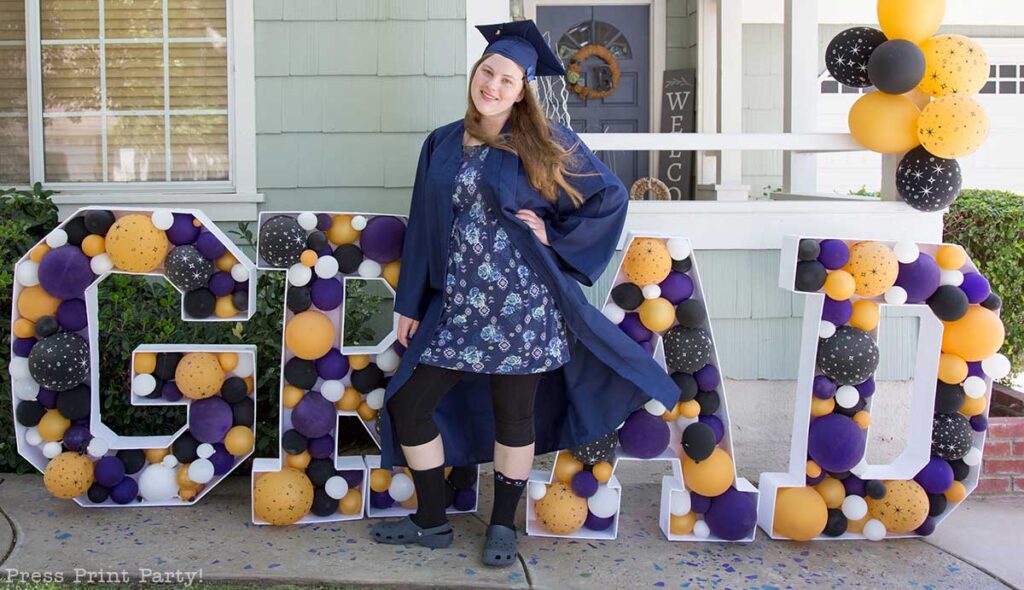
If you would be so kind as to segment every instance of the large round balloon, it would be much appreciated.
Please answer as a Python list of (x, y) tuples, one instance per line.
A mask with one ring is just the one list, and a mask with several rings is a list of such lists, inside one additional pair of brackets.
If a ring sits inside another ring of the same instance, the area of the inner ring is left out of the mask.
[(974, 41), (962, 35), (948, 34), (931, 37), (919, 45), (925, 57), (925, 73), (918, 88), (923, 92), (935, 97), (953, 94), (963, 94), (972, 95), (978, 93), (989, 79), (989, 63), (984, 50)]
[(961, 168), (956, 160), (940, 158), (929, 153), (923, 146), (919, 146), (905, 155), (901, 160), (896, 173), (897, 190), (906, 203), (919, 211), (938, 211), (950, 205), (960, 193), (962, 183)]
[(974, 98), (964, 95), (949, 95), (938, 98), (927, 105), (921, 113), (917, 126), (917, 132), (920, 143), (932, 154), (943, 158), (952, 159), (960, 158), (973, 154), (987, 138), (989, 131), (989, 121), (985, 109)]
[(864, 241), (854, 244), (850, 249), (850, 258), (845, 270), (851, 274), (855, 281), (855, 293), (863, 297), (874, 297), (882, 294), (894, 285), (898, 272), (898, 262), (892, 249), (880, 242)]
[(849, 112), (848, 123), (850, 131), (856, 141), (865, 148), (880, 153), (898, 153), (908, 151), (921, 143), (918, 134), (918, 122), (921, 113), (916, 104), (906, 96), (874, 91), (863, 96), (854, 103)]
[(118, 219), (109, 230), (105, 239), (106, 249), (115, 267), (130, 272), (143, 273), (151, 271), (159, 266), (166, 256), (169, 246), (169, 241), (165, 232), (156, 228), (149, 215), (139, 214), (129, 214)]
[(630, 415), (618, 432), (619, 440), (625, 452), (633, 456), (646, 459), (655, 457), (661, 454), (668, 446), (670, 437), (670, 429), (666, 421), (659, 416), (655, 416), (644, 409), (640, 409)]
[(256, 478), (253, 490), (253, 505), (256, 516), (275, 525), (285, 525), (294, 523), (308, 513), (312, 506), (314, 494), (314, 486), (302, 470), (287, 468), (281, 471), (265, 473)]
[(322, 394), (316, 391), (309, 391), (293, 409), (291, 417), (294, 428), (300, 433), (310, 439), (328, 435), (336, 424), (336, 410), (334, 404), (324, 398)]
[(586, 465), (592, 465), (604, 461), (611, 461), (614, 456), (614, 452), (615, 448), (618, 443), (618, 433), (613, 431), (592, 442), (575, 448), (571, 450), (571, 455)]
[(380, 215), (369, 220), (361, 233), (359, 241), (365, 257), (382, 264), (388, 263), (397, 260), (401, 255), (406, 227), (404, 223), (396, 217), (384, 215)]
[(839, 326), (831, 337), (819, 340), (817, 358), (818, 367), (839, 386), (846, 385), (855, 385), (863, 382), (875, 373), (879, 360), (879, 352), (876, 344), (869, 334), (859, 329), (848, 326)]
[(189, 409), (189, 431), (200, 443), (220, 443), (233, 425), (233, 417), (231, 405), (218, 396), (199, 400), (194, 402)]
[(682, 457), (684, 482), (687, 488), (698, 494), (709, 498), (718, 496), (725, 492), (734, 483), (735, 475), (735, 470), (732, 458), (723, 448), (716, 447), (708, 458), (699, 462), (693, 460), (688, 457)]
[(934, 34), (938, 29), (945, 15), (945, 0), (879, 0), (877, 7), (878, 18), (882, 30), (889, 39), (904, 39), (916, 44), (920, 44)]
[(18, 297), (17, 304), (18, 313), (21, 317), (33, 322), (45, 316), (51, 316), (57, 313), (58, 309), (61, 304), (61, 300), (51, 295), (44, 290), (41, 285), (34, 285), (22, 289)]
[(835, 473), (847, 471), (856, 466), (863, 457), (866, 444), (866, 433), (856, 422), (844, 415), (833, 413), (815, 419), (810, 423), (808, 438), (808, 455), (824, 470)]
[(51, 295), (60, 299), (70, 299), (80, 297), (96, 277), (90, 267), (90, 259), (79, 248), (72, 245), (65, 245), (50, 251), (39, 264), (38, 271), (39, 284)]
[(828, 517), (828, 509), (822, 497), (811, 487), (788, 487), (778, 489), (776, 496), (773, 524), (774, 533), (797, 541), (808, 541), (818, 536), (824, 531)]
[(287, 348), (298, 357), (307, 360), (315, 360), (326, 354), (331, 348), (335, 340), (335, 327), (328, 317), (318, 311), (311, 310), (297, 314), (287, 322), (285, 330), (285, 340)]
[(743, 539), (753, 532), (757, 522), (757, 508), (754, 494), (741, 492), (731, 486), (726, 492), (712, 499), (711, 506), (703, 517), (712, 534), (722, 539), (733, 541)]
[(224, 380), (225, 374), (215, 354), (207, 352), (190, 352), (182, 357), (175, 370), (175, 383), (185, 397), (196, 400), (210, 397), (219, 393)]
[(830, 42), (826, 50), (825, 57), (826, 66), (834, 79), (847, 86), (858, 88), (864, 88), (872, 85), (867, 73), (869, 59), (876, 48), (886, 41), (885, 35), (879, 30), (868, 27), (854, 27), (843, 31), (836, 35)]
[(89, 369), (89, 353), (87, 341), (75, 332), (59, 332), (39, 341), (32, 349), (28, 358), (30, 376), (43, 387), (55, 391), (67, 391), (77, 386), (87, 378)]
[(568, 535), (580, 529), (586, 520), (588, 512), (588, 500), (575, 494), (569, 485), (562, 482), (555, 482), (549, 486), (543, 498), (534, 503), (534, 512), (539, 523), (550, 532), (557, 535)]
[(672, 270), (672, 260), (666, 245), (662, 240), (654, 238), (638, 238), (633, 240), (623, 260), (623, 270), (629, 280), (642, 287), (652, 283), (659, 283), (665, 279)]
[(925, 56), (917, 45), (909, 41), (901, 39), (893, 39), (882, 44), (872, 53), (868, 66), (868, 74), (871, 81), (880, 91), (892, 94), (901, 94), (911, 91), (920, 83), (925, 71)]
[(692, 374), (703, 367), (711, 360), (711, 339), (705, 330), (675, 326), (667, 331), (664, 335), (664, 349), (666, 363), (670, 370)]
[(916, 261), (908, 264), (900, 263), (898, 277), (895, 284), (905, 290), (907, 294), (907, 303), (921, 303), (931, 297), (940, 285), (941, 277), (941, 270), (933, 257), (924, 253), (920, 253)]
[(933, 419), (932, 440), (932, 454), (946, 460), (953, 461), (963, 458), (972, 447), (973, 431), (968, 418), (959, 413), (935, 414)]
[(305, 248), (307, 235), (294, 217), (283, 215), (278, 215), (269, 219), (260, 226), (259, 243), (259, 256), (272, 265), (279, 267), (288, 267), (299, 262), (302, 253)]
[(944, 322), (944, 328), (942, 340), (942, 350), (947, 353), (956, 355), (969, 362), (981, 361), (995, 354), (1001, 348), (1005, 338), (1005, 327), (996, 313), (979, 305), (970, 305), (964, 315), (956, 321)]
[(71, 499), (86, 493), (94, 481), (94, 465), (88, 456), (73, 452), (64, 452), (52, 459), (47, 465), (44, 472), (44, 484), (48, 491), (55, 496), (64, 499)]
[(882, 498), (876, 499), (869, 496), (865, 498), (870, 516), (881, 521), (888, 533), (906, 533), (914, 531), (923, 524), (928, 515), (930, 505), (927, 494), (923, 488), (914, 480), (887, 480), (884, 482), (886, 491)]
[(193, 245), (182, 245), (174, 248), (167, 256), (165, 262), (165, 275), (171, 283), (186, 293), (206, 286), (215, 269), (213, 261), (203, 256)]

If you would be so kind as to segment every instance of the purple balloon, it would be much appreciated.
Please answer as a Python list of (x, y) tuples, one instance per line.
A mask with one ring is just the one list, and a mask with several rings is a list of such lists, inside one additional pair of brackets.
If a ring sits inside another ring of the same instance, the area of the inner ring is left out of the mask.
[(921, 526), (916, 529), (915, 533), (921, 536), (928, 536), (932, 534), (935, 530), (936, 526), (936, 522), (934, 518), (928, 517)]
[(582, 498), (589, 498), (597, 492), (599, 483), (595, 477), (590, 471), (583, 470), (576, 473), (571, 480), (571, 486), (576, 495)]
[(714, 415), (701, 415), (698, 419), (699, 422), (705, 424), (711, 428), (715, 435), (716, 440), (716, 444), (720, 443), (724, 437), (725, 430), (724, 425), (719, 417)]
[(350, 489), (354, 489), (359, 488), (363, 480), (363, 470), (344, 470), (339, 473), (346, 481)]
[(233, 292), (246, 291), (248, 290), (248, 286), (249, 284), (248, 280), (241, 282), (236, 282), (233, 289)]
[(720, 383), (720, 374), (717, 368), (711, 364), (707, 364), (693, 375), (698, 385), (699, 391), (712, 391), (716, 389)]
[(329, 434), (335, 425), (337, 418), (337, 413), (334, 404), (327, 400), (317, 391), (309, 391), (296, 406), (293, 410), (291, 417), (293, 427), (308, 438), (317, 438)]
[(17, 356), (24, 357), (28, 357), (37, 340), (34, 338), (16, 338), (13, 343), (12, 346), (13, 353)]
[(195, 245), (196, 249), (205, 257), (212, 260), (216, 260), (225, 254), (227, 250), (224, 244), (220, 242), (216, 235), (210, 232), (204, 232), (197, 237)]
[(855, 495), (863, 497), (866, 493), (865, 485), (866, 485), (865, 481), (854, 475), (850, 474), (845, 479), (841, 480), (844, 486), (845, 491), (847, 495)]
[(125, 476), (122, 480), (110, 489), (109, 497), (116, 503), (121, 504), (127, 504), (135, 501), (138, 496), (138, 485), (135, 479)]
[(55, 249), (47, 253), (39, 264), (38, 269), (38, 277), (40, 286), (49, 294), (59, 299), (68, 299), (80, 297), (84, 291), (96, 278), (90, 267), (90, 259), (78, 247), (69, 244)]
[(398, 217), (383, 215), (371, 218), (360, 235), (359, 244), (365, 257), (382, 264), (388, 263), (400, 258), (404, 240), (405, 225)]
[(77, 452), (85, 448), (92, 437), (88, 427), (76, 425), (68, 428), (64, 433), (63, 444), (68, 450)]
[(74, 426), (84, 426), (88, 427), (90, 421), (89, 417), (85, 417), (72, 420), (71, 423)]
[(218, 476), (226, 474), (234, 464), (236, 458), (229, 453), (223, 443), (216, 443), (214, 446), (215, 452), (209, 459), (214, 467), (214, 474)]
[(843, 300), (839, 301), (826, 296), (822, 313), (822, 319), (838, 326), (846, 324), (852, 316), (853, 308), (853, 303), (849, 300)]
[(464, 489), (455, 489), (453, 506), (456, 510), (463, 511), (470, 511), (476, 506), (476, 490), (473, 488), (466, 488)]
[(808, 441), (808, 454), (823, 470), (835, 473), (848, 471), (859, 463), (864, 454), (866, 442), (865, 431), (848, 416), (833, 413), (815, 419), (810, 423)]
[(877, 386), (873, 377), (870, 377), (860, 384), (854, 385), (862, 398), (870, 398), (875, 392)]
[(230, 273), (222, 271), (218, 271), (213, 273), (208, 281), (208, 287), (213, 294), (218, 297), (227, 295), (233, 292), (235, 286), (235, 282)]
[(190, 406), (188, 423), (190, 431), (197, 441), (204, 443), (210, 443), (221, 442), (233, 425), (233, 415), (231, 407), (224, 399), (218, 396), (208, 398), (195, 401)]
[(166, 232), (167, 237), (170, 242), (176, 246), (192, 244), (196, 239), (201, 229), (193, 224), (194, 218), (191, 214), (179, 213), (173, 213), (173, 221), (172, 225)]
[(826, 475), (825, 471), (818, 474), (818, 476), (814, 477), (809, 476), (809, 475), (805, 477), (805, 485), (812, 486), (816, 485), (825, 479)]
[(981, 361), (968, 361), (968, 376), (975, 376), (983, 379), (985, 378), (985, 374), (982, 368)]
[(985, 432), (988, 428), (989, 424), (988, 417), (982, 414), (978, 414), (970, 418), (970, 422), (972, 429), (976, 432)]
[(619, 328), (634, 340), (639, 343), (646, 341), (652, 338), (653, 332), (643, 325), (639, 317), (639, 314), (635, 312), (630, 312), (625, 314), (623, 321), (619, 324)]
[(333, 221), (332, 217), (328, 214), (324, 213), (318, 213), (317, 216), (317, 229), (321, 231), (326, 231), (332, 227)]
[(326, 354), (315, 361), (315, 364), (319, 377), (325, 380), (338, 380), (343, 378), (349, 371), (349, 363), (347, 358), (336, 348), (331, 348)]
[(939, 457), (933, 456), (922, 470), (914, 476), (914, 480), (928, 493), (933, 494), (940, 494), (945, 492), (952, 484), (954, 480), (954, 476), (953, 469), (947, 461)]
[(825, 239), (820, 242), (820, 251), (817, 260), (830, 270), (834, 270), (839, 269), (846, 265), (849, 259), (849, 249), (844, 241), (836, 239)]
[(382, 510), (390, 508), (394, 505), (395, 501), (389, 494), (387, 491), (379, 492), (372, 490), (370, 492), (370, 504), (373, 508)]
[(967, 295), (970, 304), (979, 304), (989, 297), (991, 293), (991, 288), (988, 280), (983, 276), (976, 272), (969, 272), (963, 274), (963, 281), (959, 288)]
[(161, 390), (161, 394), (164, 399), (168, 401), (179, 401), (184, 396), (174, 381), (168, 381), (163, 384)]
[(690, 491), (691, 505), (691, 511), (698, 514), (705, 514), (711, 507), (711, 498)]
[(329, 245), (324, 247), (317, 251), (318, 257), (329, 256), (333, 254), (333, 250)]
[(312, 458), (330, 458), (334, 450), (335, 446), (333, 437), (329, 435), (326, 435), (321, 437), (313, 439), (308, 442), (307, 450), (309, 451)]
[(106, 487), (112, 487), (118, 484), (125, 476), (125, 466), (123, 462), (120, 458), (111, 455), (102, 457), (95, 463), (94, 472), (96, 482)]
[(87, 311), (85, 302), (81, 299), (76, 298), (63, 301), (58, 307), (56, 316), (59, 324), (67, 331), (76, 332), (83, 329), (87, 326)]
[(615, 515), (603, 518), (596, 516), (588, 510), (588, 515), (583, 526), (589, 530), (598, 531), (602, 531), (608, 529), (613, 523), (615, 519)]
[(830, 378), (825, 375), (816, 375), (813, 380), (812, 391), (814, 396), (820, 399), (829, 399), (835, 396), (837, 389), (836, 385)]
[(694, 287), (692, 279), (684, 273), (673, 271), (659, 284), (661, 291), (661, 297), (665, 298), (674, 305), (690, 298), (692, 295)]
[(899, 263), (899, 270), (895, 285), (904, 289), (907, 293), (907, 303), (923, 303), (936, 291), (940, 284), (941, 271), (934, 258), (922, 252), (914, 262), (907, 264)]
[(757, 518), (757, 510), (754, 494), (741, 492), (731, 487), (722, 494), (712, 499), (710, 508), (705, 514), (704, 519), (712, 534), (722, 539), (731, 540), (737, 540), (747, 537), (755, 529)]
[(660, 455), (669, 445), (670, 430), (666, 421), (659, 416), (655, 416), (641, 408), (630, 415), (618, 432), (620, 444), (625, 452), (635, 457), (647, 459)]
[(56, 401), (58, 397), (58, 393), (57, 392), (46, 388), (40, 387), (37, 397), (37, 401), (42, 405), (48, 409), (52, 409), (56, 407)]
[(330, 311), (335, 309), (342, 304), (344, 296), (344, 288), (341, 281), (336, 278), (325, 279), (317, 277), (313, 281), (310, 290), (313, 304), (319, 309), (323, 311)]

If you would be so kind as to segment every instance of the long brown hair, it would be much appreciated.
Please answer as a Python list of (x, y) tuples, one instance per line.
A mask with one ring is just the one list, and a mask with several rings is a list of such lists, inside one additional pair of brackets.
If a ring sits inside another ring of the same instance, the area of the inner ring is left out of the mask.
[(509, 120), (510, 133), (503, 135), (490, 135), (481, 127), (482, 115), (477, 109), (472, 97), (472, 80), (482, 62), (492, 54), (486, 53), (474, 65), (470, 74), (470, 87), (467, 97), (467, 110), (464, 121), (466, 131), (473, 137), (493, 147), (516, 154), (522, 163), (531, 185), (553, 204), (557, 201), (560, 188), (578, 208), (584, 201), (583, 195), (566, 180), (566, 176), (584, 176), (571, 169), (577, 167), (579, 161), (574, 153), (579, 144), (578, 140), (571, 146), (565, 149), (553, 136), (549, 121), (545, 115), (529, 83), (524, 79), (524, 98), (513, 105)]

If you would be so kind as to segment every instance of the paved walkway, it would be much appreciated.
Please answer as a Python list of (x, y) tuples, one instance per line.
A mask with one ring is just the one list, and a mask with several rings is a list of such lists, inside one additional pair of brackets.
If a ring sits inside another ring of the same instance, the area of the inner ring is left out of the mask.
[(250, 524), (248, 478), (230, 478), (193, 508), (87, 509), (50, 497), (38, 475), (0, 475), (0, 506), (6, 519), (0, 518), (0, 577), (11, 572), (65, 572), (65, 581), (74, 580), (76, 567), (91, 571), (126, 572), (134, 582), (145, 572), (202, 571), (202, 580), (305, 584), (322, 583), (409, 587), (444, 586), (494, 588), (736, 588), (815, 587), (973, 589), (1024, 587), (1024, 573), (1017, 541), (1024, 522), (1024, 500), (972, 500), (948, 521), (932, 542), (919, 541), (795, 543), (772, 541), (761, 530), (752, 544), (672, 543), (665, 540), (657, 526), (658, 487), (653, 473), (642, 464), (626, 464), (620, 474), (626, 485), (618, 541), (604, 542), (528, 537), (520, 542), (520, 563), (505, 569), (488, 569), (479, 563), (485, 515), (490, 513), (490, 474), (484, 472), (480, 514), (455, 516), (456, 540), (452, 549), (434, 550), (378, 545), (369, 538), (369, 520), (289, 527), (257, 527)]

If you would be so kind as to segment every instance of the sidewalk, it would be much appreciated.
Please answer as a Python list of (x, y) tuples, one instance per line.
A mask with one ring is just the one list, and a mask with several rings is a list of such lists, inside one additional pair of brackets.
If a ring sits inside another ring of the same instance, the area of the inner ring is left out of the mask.
[(370, 519), (316, 526), (256, 527), (250, 523), (248, 478), (230, 478), (194, 508), (88, 509), (49, 496), (39, 475), (0, 475), (0, 507), (7, 518), (0, 521), (0, 574), (6, 579), (9, 567), (22, 572), (65, 571), (65, 581), (74, 580), (74, 569), (124, 571), (136, 582), (143, 567), (158, 572), (202, 570), (202, 581), (426, 587), (431, 586), (501, 588), (745, 588), (812, 587), (897, 588), (908, 587), (974, 589), (1024, 587), (1024, 566), (1019, 558), (1019, 532), (1024, 524), (1024, 499), (973, 499), (950, 518), (931, 541), (793, 543), (772, 541), (761, 530), (752, 544), (672, 543), (665, 540), (657, 526), (658, 485), (642, 481), (656, 481), (652, 470), (643, 464), (624, 464), (619, 475), (624, 481), (623, 513), (618, 541), (606, 542), (524, 537), (520, 544), (520, 563), (507, 569), (488, 569), (478, 562), (491, 495), (489, 469), (484, 469), (481, 513), (454, 517), (457, 534), (453, 548), (435, 551), (375, 544), (368, 534)]

